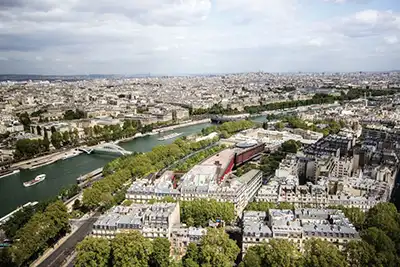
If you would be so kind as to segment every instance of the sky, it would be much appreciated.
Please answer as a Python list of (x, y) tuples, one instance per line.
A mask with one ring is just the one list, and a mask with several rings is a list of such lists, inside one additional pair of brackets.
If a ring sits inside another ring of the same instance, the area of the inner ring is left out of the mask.
[(0, 74), (48, 74), (63, 75), (86, 74), (161, 74), (166, 75), (246, 72), (256, 71), (277, 72), (383, 71), (400, 69), (400, 0), (0, 0)]

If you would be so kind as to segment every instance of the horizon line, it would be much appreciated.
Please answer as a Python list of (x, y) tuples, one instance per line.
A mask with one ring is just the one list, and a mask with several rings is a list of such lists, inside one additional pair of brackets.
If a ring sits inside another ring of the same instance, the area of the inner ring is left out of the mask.
[(178, 73), (174, 74), (156, 73), (150, 73), (128, 74), (104, 74), (100, 73), (82, 74), (34, 74), (30, 73), (26, 74), (16, 73), (0, 73), (0, 76), (59, 76), (63, 77), (86, 76), (144, 76), (194, 76), (215, 75), (227, 75), (238, 74), (261, 73), (270, 73), (274, 74), (279, 73), (289, 73), (293, 74), (304, 73), (313, 73), (317, 74), (328, 73), (375, 73), (396, 72), (400, 72), (400, 70), (385, 70), (367, 71), (363, 70), (351, 71), (267, 71), (259, 70), (261, 71), (227, 72), (200, 73)]

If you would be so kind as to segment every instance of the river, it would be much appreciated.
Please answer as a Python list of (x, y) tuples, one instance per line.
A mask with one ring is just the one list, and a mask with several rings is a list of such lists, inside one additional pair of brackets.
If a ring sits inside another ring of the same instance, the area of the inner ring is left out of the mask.
[[(69, 185), (76, 183), (76, 178), (98, 168), (102, 167), (107, 163), (116, 157), (112, 155), (96, 154), (87, 155), (82, 153), (81, 155), (32, 170), (23, 170), (19, 173), (0, 179), (0, 218), (13, 210), (19, 206), (31, 201), (39, 201), (47, 199), (59, 193), (61, 189)], [(162, 141), (158, 141), (159, 135), (151, 135), (138, 138), (119, 144), (120, 146), (129, 151), (142, 152), (150, 151), (154, 146), (171, 143), (178, 137)], [(182, 133), (181, 137), (200, 132), (202, 129), (211, 125), (210, 123), (204, 123), (180, 128), (163, 133), (165, 135), (172, 133)], [(31, 187), (25, 188), (22, 183), (30, 180), (40, 174), (46, 174), (46, 179), (42, 182)], [(265, 120), (261, 117), (255, 117), (251, 119), (258, 122)]]
[[(87, 155), (82, 153), (81, 155), (33, 170), (23, 170), (19, 173), (0, 179), (0, 218), (19, 206), (31, 201), (39, 201), (47, 199), (57, 194), (62, 188), (71, 184), (76, 183), (76, 178), (93, 170), (103, 166), (116, 157), (112, 155), (96, 154)], [(178, 137), (162, 141), (158, 141), (159, 135), (154, 135), (137, 138), (124, 143), (119, 143), (120, 146), (129, 151), (144, 152), (150, 151), (154, 146), (171, 143)], [(174, 132), (181, 133), (185, 136), (200, 132), (202, 129), (211, 125), (210, 123), (204, 123), (180, 128), (163, 133), (163, 135), (169, 134)], [(46, 179), (42, 182), (34, 186), (26, 188), (23, 186), (23, 182), (30, 180), (42, 173), (46, 174)]]

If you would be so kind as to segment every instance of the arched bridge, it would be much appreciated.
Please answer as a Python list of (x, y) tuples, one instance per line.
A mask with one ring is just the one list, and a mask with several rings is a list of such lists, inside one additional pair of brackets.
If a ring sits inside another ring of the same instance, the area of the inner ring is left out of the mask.
[(117, 145), (113, 143), (103, 143), (105, 144), (101, 144), (92, 148), (79, 148), (79, 150), (89, 154), (93, 152), (98, 153), (110, 153), (122, 155), (128, 155), (132, 153), (131, 151), (128, 151)]
[(81, 147), (76, 149), (85, 153), (90, 154), (93, 152), (93, 149), (85, 147)]

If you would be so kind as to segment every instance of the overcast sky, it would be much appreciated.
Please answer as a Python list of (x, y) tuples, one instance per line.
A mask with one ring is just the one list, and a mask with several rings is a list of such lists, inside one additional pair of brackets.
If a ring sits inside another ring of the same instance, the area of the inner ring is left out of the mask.
[(191, 74), (241, 72), (262, 70), (270, 72), (315, 71), (375, 71), (400, 69), (400, 0), (0, 0), (0, 73), (35, 74), (141, 74), (145, 73), (160, 74)]

